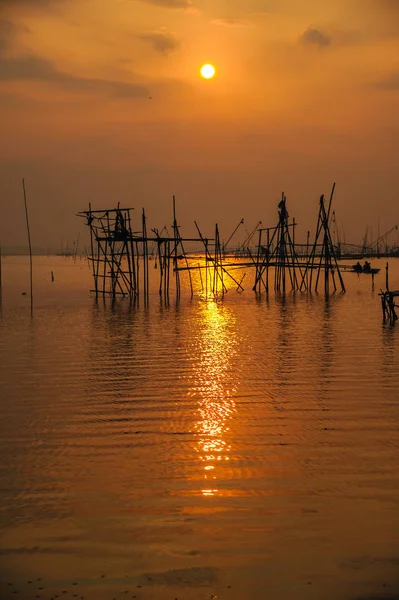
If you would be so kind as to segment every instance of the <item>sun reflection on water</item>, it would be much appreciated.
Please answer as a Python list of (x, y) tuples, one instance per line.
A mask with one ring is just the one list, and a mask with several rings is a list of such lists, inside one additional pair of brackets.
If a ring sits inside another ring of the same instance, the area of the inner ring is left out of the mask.
[(219, 473), (218, 469), (224, 462), (229, 460), (231, 445), (228, 434), (229, 430), (229, 422), (236, 409), (234, 400), (235, 386), (232, 359), (236, 353), (236, 341), (234, 333), (234, 320), (232, 315), (226, 307), (214, 302), (209, 302), (201, 305), (201, 329), (199, 341), (199, 353), (196, 368), (195, 384), (193, 391), (198, 397), (198, 409), (200, 417), (195, 426), (198, 436), (196, 448), (203, 466), (205, 485), (202, 491), (204, 496), (212, 496), (217, 494), (216, 483)]

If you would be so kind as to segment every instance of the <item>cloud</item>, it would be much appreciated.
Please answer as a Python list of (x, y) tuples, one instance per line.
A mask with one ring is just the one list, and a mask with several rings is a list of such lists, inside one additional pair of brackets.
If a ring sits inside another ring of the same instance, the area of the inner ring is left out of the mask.
[(379, 39), (390, 38), (399, 36), (399, 0), (354, 0), (358, 21), (370, 39), (374, 38)]
[(39, 81), (60, 86), (70, 91), (85, 92), (100, 92), (119, 97), (148, 97), (150, 91), (145, 87), (138, 84), (120, 81), (94, 78), (77, 77), (58, 70), (50, 61), (32, 54), (28, 54), (17, 57), (10, 58), (4, 57), (0, 57), (0, 81)]
[(216, 25), (227, 27), (239, 27), (251, 25), (247, 19), (241, 18), (237, 18), (230, 17), (232, 18), (216, 18), (212, 20), (212, 23)]
[(321, 48), (329, 46), (331, 43), (331, 39), (329, 36), (319, 29), (309, 27), (300, 37), (300, 42), (305, 45), (315, 45)]
[(399, 5), (398, 0), (371, 0), (371, 2), (375, 9), (386, 11), (390, 14), (399, 17)]
[(61, 5), (69, 3), (74, 0), (0, 0), (0, 14), (3, 10), (5, 14), (12, 15), (13, 13), (18, 11), (18, 9), (23, 8), (24, 12), (29, 11), (56, 11)]
[(139, 0), (139, 1), (156, 6), (169, 8), (176, 9), (184, 9), (191, 8), (192, 4), (191, 0)]
[(163, 54), (168, 54), (178, 49), (180, 45), (180, 41), (179, 41), (174, 33), (168, 32), (163, 28), (161, 30), (143, 33), (138, 36), (140, 39), (150, 44), (156, 52)]
[(67, 0), (0, 0), (0, 7), (13, 8), (19, 5), (23, 5), (32, 8), (40, 8), (45, 7), (50, 5), (59, 4)]
[(396, 71), (386, 78), (386, 79), (378, 81), (379, 82), (374, 83), (373, 87), (377, 89), (391, 91), (399, 91), (399, 71)]
[(0, 53), (8, 47), (15, 30), (15, 26), (9, 21), (4, 19), (0, 19)]

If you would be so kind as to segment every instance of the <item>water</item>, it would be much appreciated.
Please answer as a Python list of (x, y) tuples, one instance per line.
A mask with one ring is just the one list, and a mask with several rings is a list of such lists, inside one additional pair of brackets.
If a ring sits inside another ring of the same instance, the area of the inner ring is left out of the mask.
[[(345, 275), (348, 292), (325, 300), (322, 295), (287, 294), (286, 298), (253, 296), (248, 273), (243, 295), (230, 290), (223, 303), (204, 302), (183, 292), (180, 305), (162, 306), (156, 293), (151, 294), (149, 307), (131, 308), (127, 300), (97, 305), (88, 293), (92, 283), (86, 262), (51, 258), (35, 258), (35, 307), (33, 320), (29, 310), (29, 267), (26, 258), (6, 258), (3, 262), (3, 303), (0, 321), (0, 343), (1, 559), (0, 564), (1, 598), (170, 599), (343, 599), (398, 598), (399, 592), (399, 327), (383, 324), (378, 291), (384, 284), (384, 261), (371, 261), (382, 269), (372, 293), (370, 276)], [(390, 287), (399, 289), (399, 260), (390, 261)]]

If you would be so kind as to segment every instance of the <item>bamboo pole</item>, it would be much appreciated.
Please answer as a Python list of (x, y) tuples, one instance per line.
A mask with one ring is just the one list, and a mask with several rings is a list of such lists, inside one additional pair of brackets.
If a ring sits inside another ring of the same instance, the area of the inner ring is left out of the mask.
[(125, 216), (126, 238), (124, 241), (123, 250), (126, 248), (126, 256), (128, 269), (129, 279), (129, 295), (131, 298), (134, 293), (133, 283), (132, 276), (132, 271), (130, 251), (128, 240), (131, 238), (131, 232), (129, 224), (129, 215), (130, 211), (126, 211)]
[(92, 222), (94, 217), (92, 216), (91, 207), (91, 203), (89, 203), (89, 209), (88, 222), (90, 229), (91, 256), (92, 260), (91, 259), (91, 264), (94, 282), (95, 290), (96, 300), (98, 300), (98, 278), (94, 263), (94, 252), (93, 231)]
[[(268, 295), (269, 291), (269, 267), (270, 247), (270, 231), (268, 227), (266, 234), (267, 238), (267, 254), (266, 273), (266, 292)], [(259, 285), (259, 290), (260, 288), (260, 283)]]
[(128, 226), (130, 246), (131, 267), (132, 279), (132, 283), (134, 296), (136, 300), (137, 294), (136, 271), (135, 258), (132, 227), (131, 222), (130, 209), (128, 212)]
[(261, 245), (262, 237), (262, 231), (260, 228), (259, 230), (258, 245), (256, 262), (255, 281), (254, 291), (256, 291), (256, 287), (259, 281), (259, 290), (258, 290), (260, 293), (260, 279), (259, 275), (260, 265), (259, 266), (260, 260)]
[(217, 264), (218, 257), (217, 259), (218, 245), (218, 228), (216, 223), (215, 230), (215, 234), (214, 255), (214, 261), (213, 282), (213, 293), (215, 296), (215, 289), (217, 293), (217, 277), (218, 273)]
[(203, 293), (204, 291), (203, 280), (202, 276), (202, 272), (201, 268), (200, 263), (198, 263), (199, 275), (200, 275), (201, 287), (201, 292)]
[(0, 306), (2, 303), (2, 248), (1, 239), (0, 242)]
[(178, 268), (178, 255), (179, 235), (179, 231), (176, 218), (176, 200), (173, 194), (173, 221), (174, 243), (174, 270), (175, 274), (176, 294), (177, 297), (180, 297), (180, 276)]
[(206, 276), (206, 280), (205, 295), (206, 301), (208, 298), (208, 241), (209, 240), (205, 239), (205, 262)]
[(31, 315), (33, 315), (33, 268), (32, 255), (31, 240), (29, 222), (26, 193), (25, 182), (24, 178), (22, 178), (24, 201), (26, 221), (29, 248), (30, 268), (30, 299)]
[(146, 222), (146, 217), (144, 207), (142, 213), (142, 224), (143, 246), (143, 293), (146, 304), (148, 302), (149, 290), (149, 275), (148, 252), (147, 227)]
[(386, 291), (389, 292), (389, 265), (387, 261), (385, 269), (386, 271)]
[(166, 246), (167, 251), (166, 254), (167, 263), (166, 274), (166, 297), (169, 298), (170, 282), (170, 255), (171, 257), (170, 241), (167, 241)]

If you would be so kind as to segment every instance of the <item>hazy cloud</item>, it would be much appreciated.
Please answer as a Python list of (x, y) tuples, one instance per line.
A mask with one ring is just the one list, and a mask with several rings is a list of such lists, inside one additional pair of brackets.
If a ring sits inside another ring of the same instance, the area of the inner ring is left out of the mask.
[(359, 21), (365, 26), (364, 28), (367, 32), (369, 38), (386, 38), (399, 36), (399, 0), (357, 0), (356, 4)]
[(331, 39), (329, 36), (319, 29), (310, 27), (301, 35), (300, 40), (301, 43), (307, 45), (315, 45), (320, 47), (320, 48), (328, 46), (331, 44)]
[(142, 40), (149, 43), (157, 53), (158, 52), (162, 54), (167, 54), (176, 50), (180, 46), (180, 42), (174, 33), (168, 32), (164, 29), (161, 29), (156, 31), (142, 33), (138, 37)]
[(385, 79), (375, 83), (374, 87), (378, 89), (390, 91), (399, 91), (399, 71), (395, 72), (394, 72), (389, 76)]
[(23, 96), (17, 93), (2, 91), (1, 89), (0, 94), (0, 108), (15, 109), (13, 110), (21, 108), (23, 109), (35, 107), (43, 105), (43, 101), (39, 102), (31, 97)]
[(0, 53), (9, 45), (11, 38), (14, 33), (16, 27), (11, 22), (4, 19), (0, 19)]
[(398, 0), (371, 0), (371, 4), (373, 5), (375, 9), (388, 11), (390, 13), (399, 17), (399, 4)]
[(222, 26), (227, 27), (238, 27), (247, 26), (250, 24), (247, 19), (241, 18), (216, 18), (212, 20), (213, 24)]
[(24, 55), (19, 57), (9, 58), (0, 58), (0, 80), (7, 81), (27, 80), (34, 81), (39, 81), (51, 84), (55, 84), (71, 91), (86, 92), (101, 92), (120, 97), (145, 97), (149, 95), (149, 91), (142, 85), (120, 81), (92, 78), (79, 77), (68, 74), (58, 70), (51, 62), (43, 58), (33, 55)]
[(38, 8), (45, 7), (50, 5), (59, 4), (67, 0), (0, 0), (0, 8), (3, 7), (12, 8), (16, 6), (21, 5), (27, 6), (31, 8)]
[(178, 9), (182, 9), (191, 8), (192, 4), (191, 0), (139, 0), (139, 1), (156, 6), (161, 7), (171, 8)]

